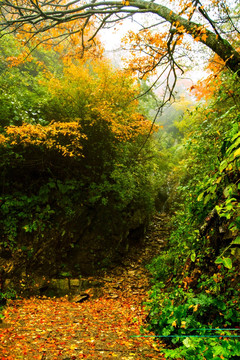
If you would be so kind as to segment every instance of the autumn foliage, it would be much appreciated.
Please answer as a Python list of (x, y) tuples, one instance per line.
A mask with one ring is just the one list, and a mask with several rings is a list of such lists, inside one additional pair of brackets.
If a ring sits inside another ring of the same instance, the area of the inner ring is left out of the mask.
[[(52, 95), (53, 103), (56, 99), (61, 99), (62, 118), (65, 122), (69, 117), (78, 117), (88, 121), (88, 126), (93, 126), (97, 125), (98, 121), (105, 123), (117, 141), (127, 141), (131, 139), (135, 139), (140, 135), (148, 134), (151, 128), (151, 122), (144, 118), (138, 111), (138, 101), (135, 99), (140, 90), (134, 79), (127, 75), (124, 71), (112, 68), (106, 59), (92, 62), (75, 62), (68, 58), (65, 62), (64, 77), (60, 79), (52, 77), (48, 83), (49, 89)], [(157, 129), (156, 125), (153, 130)]]
[[(0, 221), (0, 300), (8, 306), (3, 312), (4, 322), (0, 324), (0, 357), (10, 360), (19, 359), (118, 358), (122, 360), (170, 357), (195, 360), (239, 358), (239, 246), (240, 242), (239, 191), (240, 130), (239, 125), (239, 32), (234, 22), (239, 7), (232, 6), (231, 13), (225, 1), (210, 0), (208, 6), (186, 0), (168, 2), (168, 7), (149, 1), (134, 2), (136, 12), (146, 12), (160, 17), (160, 24), (143, 28), (138, 33), (130, 32), (123, 45), (131, 50), (127, 71), (114, 68), (103, 56), (103, 49), (98, 37), (101, 26), (129, 16), (132, 11), (131, 1), (103, 2), (51, 2), (1, 0), (1, 28), (17, 34), (2, 38), (0, 46)], [(130, 270), (139, 286), (137, 292), (130, 292), (117, 282), (112, 285), (115, 292), (80, 304), (66, 298), (52, 299), (39, 296), (51, 290), (49, 279), (67, 279), (69, 288), (70, 281), (100, 271), (107, 272), (110, 266), (122, 260), (131, 245), (143, 236), (155, 208), (157, 195), (160, 210), (167, 210), (173, 215), (171, 233), (165, 248), (161, 250), (163, 227), (153, 230), (157, 238), (159, 254), (148, 267), (153, 279), (147, 310), (141, 304), (147, 299), (139, 290), (147, 291), (141, 283), (143, 274)], [(158, 102), (160, 107), (173, 97), (177, 78), (189, 65), (186, 53), (199, 42), (215, 52), (208, 66), (211, 75), (191, 88), (196, 98), (204, 101), (195, 109), (189, 109), (180, 121), (162, 129), (158, 143), (153, 141), (157, 128), (148, 120), (140, 99), (141, 86), (135, 75), (142, 79), (155, 75), (154, 85), (160, 84), (162, 75), (166, 84), (164, 99)], [(148, 321), (149, 329), (165, 341), (160, 353), (150, 333), (143, 329)], [(24, 297), (9, 301), (16, 293)], [(189, 34), (193, 42), (187, 42)]]
[[(132, 358), (141, 359), (143, 355), (145, 359), (155, 359), (159, 354), (153, 337), (141, 337), (140, 328), (144, 323), (147, 313), (141, 305), (142, 297), (135, 296), (132, 298), (128, 297), (124, 298), (114, 299), (103, 297), (81, 304), (69, 302), (67, 298), (55, 299), (40, 299), (34, 298), (12, 302), (4, 312), (6, 328), (0, 330), (0, 337), (1, 341), (0, 350), (1, 359), (15, 360), (23, 358), (27, 360), (40, 359), (46, 357), (53, 359), (63, 359), (67, 358), (76, 359), (90, 358), (95, 359), (116, 358), (127, 359)], [(144, 355), (140, 353), (144, 350)]]
[(8, 146), (6, 145), (15, 146), (19, 145), (26, 146), (35, 146), (44, 148), (46, 152), (51, 149), (56, 150), (64, 156), (81, 156), (81, 152), (82, 148), (81, 141), (82, 138), (86, 138), (86, 136), (82, 135), (80, 130), (80, 126), (78, 122), (64, 123), (57, 122), (59, 123), (52, 123), (49, 125), (44, 127), (38, 124), (35, 125), (26, 123), (19, 127), (13, 126), (7, 127), (5, 135), (1, 135), (0, 141), (2, 146)]
[[(1, 59), (6, 75), (0, 78), (2, 126), (0, 130), (1, 184), (0, 200), (1, 204), (0, 234), (2, 247), (11, 253), (17, 264), (15, 271), (23, 264), (32, 269), (38, 267), (40, 271), (61, 272), (62, 268), (70, 266), (72, 272), (86, 271), (82, 261), (77, 265), (69, 259), (77, 253), (76, 248), (98, 247), (97, 255), (92, 249), (87, 272), (92, 271), (110, 262), (116, 248), (124, 248), (127, 237), (126, 226), (136, 227), (147, 220), (154, 207), (155, 186), (153, 180), (153, 162), (151, 158), (145, 160), (145, 155), (153, 151), (150, 141), (141, 152), (141, 147), (157, 128), (140, 111), (139, 103), (136, 99), (141, 88), (134, 78), (122, 71), (111, 66), (107, 60), (101, 57), (97, 59), (89, 54), (83, 58), (70, 54), (62, 56), (58, 52), (40, 46), (25, 62), (22, 56), (27, 48), (15, 44), (16, 39), (9, 38), (13, 47), (14, 58)], [(105, 260), (103, 255), (108, 245), (113, 249), (109, 253), (109, 259)], [(139, 211), (138, 218), (130, 226), (131, 214)], [(9, 55), (9, 50), (3, 40), (2, 52)], [(72, 50), (77, 50), (78, 44)]]

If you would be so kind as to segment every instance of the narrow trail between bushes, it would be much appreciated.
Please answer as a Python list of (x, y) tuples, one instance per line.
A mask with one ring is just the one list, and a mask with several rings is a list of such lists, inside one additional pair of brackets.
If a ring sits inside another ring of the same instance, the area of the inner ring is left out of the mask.
[[(78, 296), (57, 299), (43, 298), (34, 298), (10, 301), (4, 311), (5, 318), (0, 325), (0, 359), (49, 360), (57, 359), (61, 360), (86, 359), (120, 359), (125, 360), (136, 359), (165, 359), (161, 353), (161, 346), (156, 344), (154, 337), (139, 337), (141, 327), (146, 327), (146, 320), (147, 312), (143, 304), (147, 300), (150, 287), (149, 274), (145, 266), (155, 256), (161, 252), (169, 232), (167, 215), (161, 214), (155, 216), (142, 243), (132, 247), (120, 265), (111, 270), (106, 271), (101, 277), (92, 279), (101, 282), (102, 286), (97, 289), (91, 288), (87, 290), (90, 296), (88, 300), (78, 303)], [(145, 331), (144, 335), (151, 335)]]

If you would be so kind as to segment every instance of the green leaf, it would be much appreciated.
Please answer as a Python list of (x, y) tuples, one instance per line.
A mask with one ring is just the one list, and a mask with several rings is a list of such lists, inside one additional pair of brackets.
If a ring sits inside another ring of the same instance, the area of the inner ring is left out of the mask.
[(240, 245), (240, 236), (239, 236), (234, 240), (233, 239), (232, 244)]
[(214, 185), (210, 187), (209, 186), (209, 191), (210, 193), (214, 193), (216, 191), (217, 185), (216, 183), (215, 185)]
[(64, 277), (68, 277), (72, 275), (71, 274), (70, 272), (62, 272), (61, 271), (60, 276)]
[(210, 199), (212, 199), (212, 195), (210, 194), (209, 194), (205, 197), (204, 201), (204, 205), (207, 204)]
[(190, 257), (192, 262), (195, 262), (196, 258), (196, 253), (194, 252), (192, 252), (191, 257)]
[(239, 137), (240, 137), (240, 132), (237, 133), (233, 136), (231, 140), (233, 141)]
[(232, 260), (229, 258), (223, 258), (223, 261), (222, 262), (225, 267), (229, 269), (233, 268), (232, 267)]
[(222, 264), (223, 263), (223, 259), (222, 258), (218, 258), (215, 260), (215, 264)]
[(203, 199), (204, 193), (203, 191), (199, 196), (198, 195), (197, 201), (201, 201)]
[(228, 154), (229, 154), (233, 151), (232, 150), (238, 147), (240, 143), (240, 137), (238, 136), (237, 140), (228, 148), (227, 153)]
[(232, 248), (231, 251), (231, 256), (232, 254), (235, 258), (239, 258), (240, 256), (240, 249), (238, 248)]
[(193, 348), (194, 350), (195, 346), (195, 345), (191, 338), (187, 337), (183, 340), (183, 344), (188, 348)]
[(49, 181), (48, 184), (49, 188), (54, 189), (52, 188), (56, 188), (56, 185), (54, 181)]
[(220, 165), (219, 167), (219, 171), (221, 172), (226, 168), (228, 164), (227, 160), (223, 160)]
[(217, 205), (216, 204), (215, 208), (218, 214), (220, 214), (222, 210), (222, 207)]
[(67, 185), (63, 184), (59, 181), (57, 182), (59, 183), (57, 183), (59, 191), (63, 194), (68, 193), (66, 192), (70, 189), (69, 188)]

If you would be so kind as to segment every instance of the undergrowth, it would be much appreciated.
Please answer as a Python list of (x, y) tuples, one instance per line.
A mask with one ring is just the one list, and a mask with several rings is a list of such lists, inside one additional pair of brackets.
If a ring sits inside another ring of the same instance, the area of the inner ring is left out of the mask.
[(239, 279), (240, 239), (239, 235), (240, 227), (240, 176), (239, 172), (240, 164), (240, 133), (239, 128), (240, 110), (236, 103), (236, 98), (226, 98), (226, 88), (234, 88), (237, 97), (239, 93), (239, 82), (233, 75), (224, 77), (211, 101), (187, 115), (178, 126), (183, 133), (182, 154), (170, 176), (175, 182), (171, 189), (175, 199), (170, 194), (173, 216), (171, 221), (172, 231), (164, 252), (153, 260), (148, 267), (152, 275), (152, 287), (148, 304), (149, 314), (149, 328), (165, 343), (164, 356), (171, 359), (201, 360), (240, 359)]

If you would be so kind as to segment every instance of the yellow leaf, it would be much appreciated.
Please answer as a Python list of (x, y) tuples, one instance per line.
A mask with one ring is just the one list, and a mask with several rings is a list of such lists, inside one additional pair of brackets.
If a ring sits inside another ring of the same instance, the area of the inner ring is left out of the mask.
[(234, 158), (237, 158), (235, 157), (240, 156), (240, 148), (238, 149), (234, 152)]
[(191, 4), (191, 7), (190, 5), (188, 9), (191, 14), (193, 13), (196, 8), (197, 7), (193, 7)]
[(178, 28), (177, 29), (179, 33), (183, 33), (185, 30), (186, 29), (182, 26)]
[(178, 326), (177, 325), (176, 319), (174, 322), (173, 320), (172, 326), (174, 327)]
[(160, 350), (159, 351), (159, 346), (155, 343), (153, 343), (152, 346), (154, 349), (154, 350), (159, 352)]
[(194, 306), (193, 307), (193, 312), (196, 312), (198, 309), (199, 305), (198, 304)]

